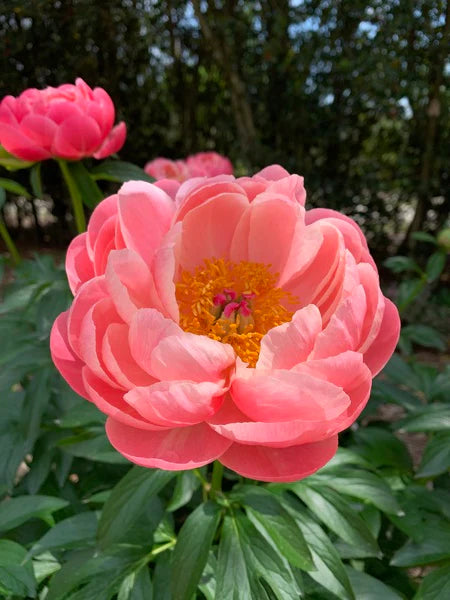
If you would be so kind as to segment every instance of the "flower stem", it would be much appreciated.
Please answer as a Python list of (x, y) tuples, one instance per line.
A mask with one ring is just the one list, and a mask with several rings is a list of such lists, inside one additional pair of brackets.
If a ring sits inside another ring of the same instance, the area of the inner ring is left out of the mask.
[(1, 217), (0, 218), (0, 234), (11, 256), (11, 258), (14, 264), (17, 265), (21, 262), (21, 257), (18, 250), (11, 237), (6, 227), (6, 226)]
[(222, 491), (223, 465), (219, 461), (215, 461), (213, 465), (213, 469), (211, 483), (211, 494), (213, 498), (217, 493)]
[(86, 229), (86, 224), (82, 197), (79, 189), (73, 177), (66, 161), (59, 158), (57, 161), (71, 197), (74, 216), (78, 233), (83, 233)]

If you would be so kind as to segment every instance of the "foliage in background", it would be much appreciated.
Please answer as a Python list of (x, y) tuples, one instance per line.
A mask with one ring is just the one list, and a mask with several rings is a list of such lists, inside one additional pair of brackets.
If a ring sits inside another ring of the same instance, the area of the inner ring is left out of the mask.
[(413, 230), (436, 231), (443, 226), (447, 212), (445, 200), (449, 185), (448, 162), (450, 135), (448, 69), (447, 53), (450, 24), (448, 0), (412, 0), (408, 2), (365, 0), (349, 3), (326, 0), (240, 2), (167, 0), (113, 0), (107, 3), (82, 0), (31, 0), (22, 4), (6, 0), (0, 12), (0, 42), (5, 50), (0, 58), (0, 95), (17, 94), (27, 87), (53, 85), (81, 76), (90, 84), (103, 86), (110, 94), (128, 126), (128, 140), (121, 157), (142, 166), (157, 155), (179, 158), (200, 150), (216, 149), (250, 172), (277, 160), (290, 171), (305, 175), (311, 203), (350, 212), (365, 228), (373, 249), (384, 253), (386, 234), (397, 244), (401, 244), (408, 222)]

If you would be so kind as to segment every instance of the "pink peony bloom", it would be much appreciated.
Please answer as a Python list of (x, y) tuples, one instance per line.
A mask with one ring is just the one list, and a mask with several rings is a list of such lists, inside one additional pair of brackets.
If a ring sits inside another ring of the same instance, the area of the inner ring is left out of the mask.
[(145, 164), (144, 169), (146, 173), (157, 180), (164, 179), (169, 179), (183, 182), (190, 177), (189, 170), (184, 160), (171, 160), (163, 157), (159, 157)]
[(212, 151), (210, 152), (202, 152), (189, 156), (186, 161), (191, 177), (207, 176), (212, 177), (217, 175), (226, 174), (233, 175), (233, 168), (232, 164), (228, 158)]
[(75, 297), (71, 308), (56, 319), (51, 336), (51, 352), (56, 365), (71, 387), (108, 415), (106, 430), (112, 445), (128, 459), (142, 466), (175, 470), (196, 468), (215, 460), (246, 477), (268, 481), (293, 481), (313, 473), (331, 459), (337, 449), (338, 433), (353, 424), (368, 400), (372, 379), (388, 361), (398, 341), (400, 322), (396, 308), (380, 291), (378, 274), (361, 231), (353, 220), (327, 209), (304, 210), (305, 194), (302, 177), (290, 175), (279, 166), (268, 167), (255, 176), (238, 179), (225, 175), (207, 179), (192, 179), (180, 186), (174, 201), (162, 189), (144, 182), (129, 182), (95, 209), (87, 231), (73, 240), (67, 254), (67, 274)]
[(223, 174), (233, 174), (233, 167), (229, 159), (215, 152), (204, 152), (189, 156), (186, 160), (172, 160), (160, 157), (151, 161), (146, 164), (144, 169), (146, 173), (157, 180), (166, 179), (182, 182), (195, 177), (211, 177)]
[(17, 97), (9, 96), (4, 97), (0, 104), (0, 144), (10, 153), (24, 160), (39, 161), (53, 157), (71, 160), (78, 160), (84, 157), (93, 156), (98, 159), (102, 159), (120, 150), (124, 143), (126, 135), (126, 124), (122, 122), (113, 127), (115, 116), (115, 109), (110, 97), (104, 89), (98, 87), (93, 90), (79, 77), (74, 85), (65, 84), (55, 88), (51, 87), (41, 90), (33, 88), (27, 89)]

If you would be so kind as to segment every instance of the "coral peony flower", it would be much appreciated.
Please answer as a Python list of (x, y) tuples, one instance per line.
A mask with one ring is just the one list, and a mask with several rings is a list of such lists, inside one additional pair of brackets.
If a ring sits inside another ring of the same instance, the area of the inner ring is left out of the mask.
[(217, 175), (226, 174), (233, 175), (233, 168), (232, 164), (228, 158), (212, 151), (210, 152), (202, 152), (189, 156), (186, 161), (191, 177), (207, 176), (212, 177)]
[(204, 152), (189, 156), (186, 160), (172, 160), (160, 157), (151, 161), (146, 164), (144, 169), (146, 173), (158, 180), (164, 179), (175, 180), (179, 182), (183, 182), (190, 178), (199, 177), (210, 177), (223, 174), (233, 174), (233, 168), (229, 159), (215, 152)]
[(170, 179), (183, 182), (190, 177), (189, 170), (184, 160), (171, 160), (163, 157), (159, 157), (145, 164), (144, 169), (146, 173), (157, 180), (162, 179)]
[(52, 157), (73, 160), (78, 160), (84, 157), (93, 156), (98, 159), (102, 159), (118, 151), (123, 146), (126, 135), (126, 127), (124, 121), (114, 127), (115, 111), (112, 100), (105, 90), (97, 87), (93, 90), (79, 77), (74, 85), (65, 84), (55, 88), (51, 87), (41, 90), (33, 88), (27, 89), (17, 97), (9, 96), (4, 97), (0, 104), (0, 143), (8, 152), (24, 160), (41, 161)]
[(192, 179), (180, 186), (174, 202), (160, 187), (142, 182), (129, 182), (95, 209), (86, 232), (74, 239), (67, 253), (67, 275), (75, 296), (71, 309), (58, 317), (51, 334), (51, 349), (54, 362), (71, 387), (108, 415), (106, 430), (112, 445), (128, 459), (142, 466), (175, 470), (199, 467), (216, 459), (243, 476), (266, 481), (293, 481), (313, 473), (331, 459), (337, 449), (338, 433), (353, 423), (368, 401), (372, 379), (390, 358), (399, 337), (399, 317), (396, 308), (380, 291), (378, 274), (361, 231), (354, 221), (328, 209), (305, 210), (303, 178), (272, 165), (253, 177), (237, 179), (224, 175), (207, 179)]

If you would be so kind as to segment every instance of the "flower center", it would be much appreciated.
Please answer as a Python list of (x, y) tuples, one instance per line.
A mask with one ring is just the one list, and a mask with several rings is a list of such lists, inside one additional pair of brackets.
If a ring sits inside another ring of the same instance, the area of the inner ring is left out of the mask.
[(292, 319), (293, 313), (288, 310), (285, 305), (292, 306), (295, 310), (298, 306), (298, 301), (294, 296), (275, 286), (277, 277), (268, 270), (269, 265), (245, 261), (235, 263), (222, 259), (211, 259), (206, 261), (192, 272), (183, 270), (176, 286), (176, 296), (180, 311), (180, 326), (186, 331), (201, 335), (206, 335), (213, 339), (230, 344), (241, 359), (252, 367), (256, 365), (259, 355), (261, 339), (269, 330)]

